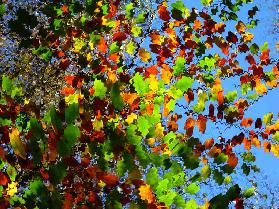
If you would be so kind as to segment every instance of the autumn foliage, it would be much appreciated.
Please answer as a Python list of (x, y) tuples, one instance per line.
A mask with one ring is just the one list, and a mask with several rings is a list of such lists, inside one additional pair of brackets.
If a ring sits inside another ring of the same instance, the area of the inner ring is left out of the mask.
[[(276, 114), (269, 113), (260, 118), (253, 118), (245, 114), (247, 109), (262, 96), (278, 86), (279, 72), (279, 63), (270, 56), (270, 50), (267, 42), (260, 46), (254, 42), (251, 29), (257, 27), (256, 14), (259, 9), (248, 0), (224, 1), (202, 0), (198, 3), (203, 9), (189, 8), (181, 1), (159, 1), (155, 2), (111, 0), (100, 1), (90, 0), (85, 1), (66, 0), (62, 1), (42, 1), (36, 4), (14, 5), (11, 0), (0, 3), (0, 22), (7, 38), (14, 43), (19, 53), (30, 54), (30, 71), (43, 72), (48, 67), (54, 71), (53, 78), (57, 77), (56, 90), (47, 87), (51, 81), (39, 76), (25, 79), (24, 75), (30, 75), (15, 66), (16, 73), (7, 66), (1, 68), (0, 128), (0, 208), (114, 208), (228, 208), (230, 203), (239, 209), (244, 208), (245, 203), (254, 193), (255, 187), (240, 187), (237, 181), (231, 178), (236, 172), (251, 180), (250, 172), (260, 172), (255, 163), (255, 157), (251, 149), (258, 147), (279, 157), (279, 146), (274, 142), (279, 141), (279, 121)], [(44, 98), (45, 92), (54, 92), (47, 102), (42, 98), (35, 98), (29, 88), (31, 82), (38, 82), (35, 86)], [(217, 188), (222, 185), (226, 191), (212, 196), (213, 188), (205, 189), (209, 181)], [(238, 11), (247, 3), (249, 8), (244, 19), (238, 18)], [(234, 78), (235, 89), (227, 90), (225, 81)], [(235, 127), (234, 137), (226, 137), (226, 127)], [(20, 63), (24, 61), (9, 55)], [(238, 147), (244, 148), (239, 155)]]

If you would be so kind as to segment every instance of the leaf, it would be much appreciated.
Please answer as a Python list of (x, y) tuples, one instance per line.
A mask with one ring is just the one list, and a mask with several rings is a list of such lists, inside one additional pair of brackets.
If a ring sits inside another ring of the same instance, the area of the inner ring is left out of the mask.
[(255, 191), (256, 190), (252, 187), (247, 189), (243, 192), (244, 197), (248, 198), (254, 195)]
[(153, 203), (155, 200), (155, 198), (152, 192), (152, 191), (151, 187), (147, 184), (145, 185), (141, 185), (139, 188), (139, 195), (142, 200), (146, 200), (149, 204)]
[(272, 137), (273, 139), (279, 142), (279, 131), (276, 131), (274, 135)]
[(153, 167), (154, 168), (150, 168), (147, 173), (146, 176), (146, 182), (154, 188), (155, 188), (157, 184), (158, 184), (160, 179), (159, 178), (158, 172), (157, 168)]
[(126, 46), (126, 50), (128, 54), (132, 55), (134, 52), (136, 48), (136, 47), (135, 43), (131, 40)]
[(160, 202), (163, 202), (168, 206), (172, 205), (176, 196), (177, 196), (177, 193), (172, 190), (167, 190), (166, 193), (167, 194), (161, 195), (160, 194), (158, 198)]
[(100, 97), (98, 98), (102, 99), (106, 96), (107, 88), (101, 80), (96, 79), (94, 82), (94, 86), (93, 86), (95, 91), (94, 92), (93, 96), (96, 97)]
[(136, 73), (132, 80), (133, 81), (133, 85), (136, 91), (139, 95), (142, 95), (148, 92), (149, 91), (149, 87), (148, 83), (144, 81), (143, 77), (138, 73)]
[(209, 165), (205, 165), (201, 170), (201, 176), (202, 176), (204, 180), (208, 178), (210, 176), (211, 172), (210, 166)]
[(164, 192), (168, 189), (169, 181), (168, 179), (164, 179), (160, 181), (159, 182), (156, 188), (156, 195), (160, 196), (164, 194)]
[(185, 192), (186, 192), (192, 195), (196, 194), (200, 189), (200, 186), (195, 184), (196, 183), (192, 183), (185, 188)]
[(8, 95), (10, 95), (13, 87), (13, 85), (12, 81), (8, 76), (4, 75), (3, 74), (2, 81), (2, 87), (3, 91), (6, 91)]
[(151, 55), (150, 52), (149, 52), (144, 48), (140, 48), (139, 50), (139, 54), (141, 61), (146, 62), (147, 62), (151, 59)]
[(66, 167), (63, 162), (57, 162), (59, 163), (50, 166), (49, 170), (50, 182), (55, 185), (56, 185), (62, 181), (67, 174)]
[(186, 133), (188, 137), (192, 136), (194, 127), (195, 125), (195, 120), (191, 117), (190, 117), (186, 120), (184, 128), (186, 131)]
[(271, 112), (267, 113), (267, 114), (263, 116), (263, 121), (265, 125), (270, 125), (273, 118), (273, 114), (274, 113)]
[(182, 78), (177, 81), (175, 85), (175, 87), (181, 90), (181, 91), (185, 92), (190, 88), (191, 88), (192, 85), (194, 81), (192, 78), (184, 76), (182, 76)]
[(19, 136), (19, 132), (17, 128), (13, 128), (11, 133), (9, 135), (10, 139), (10, 143), (13, 149), (15, 154), (24, 159), (26, 159), (26, 157), (25, 144), (21, 141)]
[(116, 109), (120, 111), (121, 110), (122, 110), (124, 106), (124, 102), (123, 99), (120, 94), (120, 85), (119, 83), (115, 83), (112, 87), (110, 93), (110, 95), (112, 103)]
[(71, 154), (72, 150), (72, 148), (75, 144), (77, 140), (80, 136), (80, 132), (79, 128), (72, 124), (71, 124), (67, 126), (64, 131), (64, 138), (60, 140), (59, 141), (57, 145), (57, 149), (59, 154), (62, 156), (68, 156)]
[(129, 19), (131, 19), (134, 13), (133, 10), (134, 10), (134, 6), (133, 3), (130, 3), (126, 5), (126, 17)]
[(79, 116), (79, 104), (75, 103), (71, 104), (65, 109), (65, 119), (68, 124), (73, 123), (74, 123), (75, 119), (77, 119)]
[(5, 174), (0, 171), (0, 186), (6, 186), (8, 184), (9, 180), (9, 179), (6, 174)]
[(199, 208), (198, 204), (197, 204), (195, 199), (191, 199), (186, 203), (185, 208), (186, 209), (198, 209)]
[(206, 125), (207, 119), (205, 116), (201, 115), (199, 115), (197, 121), (196, 120), (196, 125), (197, 125), (200, 132), (203, 133), (204, 133), (206, 129)]
[(5, 4), (0, 4), (0, 16), (2, 16), (6, 11), (6, 9)]
[(237, 33), (241, 33), (240, 34), (245, 32), (246, 28), (246, 26), (242, 21), (238, 21), (238, 22), (235, 27), (237, 28), (235, 29), (239, 32)]
[(174, 72), (172, 73), (176, 76), (180, 75), (185, 69), (185, 65), (186, 61), (183, 57), (177, 57), (176, 62), (175, 60), (175, 64), (173, 68)]
[(140, 116), (137, 122), (137, 125), (138, 129), (142, 134), (142, 136), (146, 136), (149, 132), (150, 125), (148, 120), (144, 117)]

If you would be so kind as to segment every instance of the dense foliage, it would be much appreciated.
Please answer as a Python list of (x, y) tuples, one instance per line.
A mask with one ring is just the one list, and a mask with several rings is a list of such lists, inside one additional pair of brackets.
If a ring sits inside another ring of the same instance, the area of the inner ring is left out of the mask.
[[(186, 7), (186, 3), (181, 1), (157, 1), (93, 0), (14, 1), (2, 1), (0, 8), (1, 49), (0, 148), (0, 208), (126, 208), (227, 208), (231, 206), (241, 209), (255, 193), (257, 186), (250, 174), (259, 173), (251, 147), (261, 147), (279, 157), (279, 123), (278, 116), (270, 112), (262, 118), (245, 117), (245, 111), (259, 98), (278, 86), (279, 72), (279, 62), (270, 56), (270, 50), (267, 42), (260, 46), (253, 41), (254, 36), (251, 31), (259, 22), (255, 17), (259, 7), (251, 4), (252, 0), (202, 0), (197, 3), (201, 9)], [(233, 177), (235, 173), (254, 182), (249, 187), (242, 187)], [(226, 137), (225, 127), (238, 127), (233, 137)], [(223, 86), (233, 78), (234, 89), (228, 91)], [(239, 19), (239, 10), (247, 8), (245, 19)], [(220, 137), (215, 137), (215, 132), (220, 131)], [(218, 190), (217, 186), (222, 186), (223, 190)], [(208, 184), (213, 186), (205, 190)]]

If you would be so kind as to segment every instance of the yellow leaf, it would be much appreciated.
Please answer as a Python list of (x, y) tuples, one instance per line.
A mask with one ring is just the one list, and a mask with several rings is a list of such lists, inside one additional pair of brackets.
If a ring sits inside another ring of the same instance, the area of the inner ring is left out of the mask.
[(244, 41), (244, 42), (248, 42), (252, 40), (254, 37), (254, 35), (252, 33), (248, 32), (244, 34), (243, 33), (242, 37)]
[(155, 200), (155, 199), (150, 186), (147, 184), (145, 185), (141, 185), (139, 188), (139, 194), (142, 200), (146, 200), (149, 204), (154, 202)]
[(155, 143), (155, 139), (153, 138), (147, 138), (146, 140), (147, 144), (151, 146)]
[(14, 196), (15, 193), (17, 193), (17, 187), (18, 183), (16, 182), (12, 182), (8, 184), (7, 193), (7, 195), (11, 196), (10, 197)]
[(103, 121), (101, 120), (94, 120), (93, 123), (93, 127), (95, 131), (101, 131), (99, 130), (103, 129)]
[(151, 59), (151, 55), (150, 52), (149, 52), (145, 49), (144, 48), (140, 48), (139, 50), (139, 54), (140, 58), (143, 62), (147, 62)]
[(255, 89), (258, 95), (259, 94), (265, 94), (267, 92), (267, 88), (266, 85), (265, 85), (261, 83), (260, 84), (260, 80), (256, 80), (256, 85)]
[(164, 135), (163, 131), (164, 133), (164, 128), (161, 123), (157, 123), (159, 124), (156, 124), (155, 131), (156, 137), (159, 139), (161, 139)]
[(10, 139), (10, 143), (14, 151), (14, 153), (24, 159), (26, 159), (25, 145), (23, 143), (20, 139), (19, 134), (19, 132), (17, 128), (13, 128), (12, 132), (9, 135)]
[[(92, 61), (93, 58), (90, 52), (89, 54), (88, 52), (87, 56), (87, 60), (88, 62)], [(90, 47), (91, 47), (91, 46), (90, 45)]]
[(149, 87), (151, 91), (156, 92), (158, 89), (158, 83), (159, 83), (155, 75), (150, 75), (150, 78), (148, 79), (149, 85)]
[(126, 120), (125, 121), (129, 124), (130, 124), (135, 120), (137, 119), (137, 115), (134, 113), (130, 113), (132, 114), (128, 115)]

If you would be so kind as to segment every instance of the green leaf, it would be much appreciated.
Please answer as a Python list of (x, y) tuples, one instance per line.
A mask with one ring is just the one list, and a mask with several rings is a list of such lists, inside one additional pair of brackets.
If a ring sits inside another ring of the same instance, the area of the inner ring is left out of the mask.
[(243, 192), (243, 195), (247, 198), (248, 198), (254, 195), (255, 191), (256, 190), (252, 187), (247, 189)]
[(2, 81), (2, 87), (3, 91), (4, 91), (9, 95), (10, 95), (13, 87), (13, 83), (12, 81), (8, 76), (4, 75), (3, 74)]
[(65, 119), (68, 124), (73, 123), (74, 123), (75, 119), (77, 119), (79, 116), (79, 104), (75, 103), (73, 103), (69, 105), (65, 110)]
[(142, 27), (136, 26), (132, 26), (131, 33), (132, 31), (132, 33), (135, 37), (139, 37), (141, 35), (142, 31)]
[(267, 114), (263, 116), (263, 121), (265, 125), (270, 125), (273, 118), (273, 114), (274, 113), (271, 112), (267, 113)]
[(178, 83), (175, 84), (176, 88), (177, 88), (184, 92), (185, 92), (190, 88), (191, 88), (192, 85), (194, 81), (192, 78), (184, 76), (182, 76), (182, 78), (176, 82)]
[(181, 74), (185, 69), (185, 65), (186, 61), (183, 57), (177, 57), (175, 64), (173, 68), (174, 72), (173, 72), (175, 76), (177, 76)]
[(158, 172), (157, 168), (153, 167), (154, 168), (150, 168), (147, 173), (146, 176), (146, 181), (151, 187), (155, 188), (158, 184), (158, 183), (160, 180), (158, 173)]
[(137, 24), (145, 23), (146, 13), (141, 13), (137, 16), (136, 21)]
[(198, 207), (198, 204), (197, 204), (195, 199), (191, 199), (186, 203), (185, 208), (186, 209), (198, 209), (199, 205)]
[(59, 141), (57, 147), (58, 153), (62, 156), (68, 156), (71, 154), (72, 150), (72, 148), (75, 144), (77, 140), (80, 136), (80, 132), (79, 128), (75, 126), (72, 124), (71, 124), (67, 126), (64, 131), (64, 138)]
[(162, 195), (159, 195), (158, 198), (160, 202), (164, 202), (167, 206), (169, 206), (173, 203), (175, 198), (177, 195), (177, 193), (172, 190), (168, 190), (167, 189), (166, 194)]
[(204, 180), (208, 178), (210, 176), (211, 172), (210, 166), (209, 165), (205, 165), (201, 170), (201, 176), (202, 176)]
[(273, 139), (279, 142), (279, 131), (276, 131), (274, 135), (272, 137)]
[(98, 98), (103, 99), (105, 96), (107, 91), (107, 87), (105, 87), (104, 83), (100, 80), (96, 79), (94, 82), (94, 95), (92, 96), (96, 97), (100, 97)]
[(7, 174), (8, 174), (11, 181), (15, 181), (17, 175), (17, 171), (13, 166), (9, 165), (7, 169)]
[(113, 42), (110, 46), (110, 54), (116, 53), (120, 51), (120, 47), (118, 46), (118, 42)]
[(120, 94), (120, 82), (119, 84), (118, 82), (114, 84), (111, 89), (110, 94), (111, 100), (113, 105), (116, 109), (120, 111), (121, 110), (122, 110), (124, 106), (124, 102), (123, 99)]
[(237, 91), (236, 90), (234, 91), (229, 91), (225, 96), (225, 97), (228, 102), (232, 102), (236, 99), (237, 95)]
[(185, 188), (185, 192), (186, 192), (192, 195), (196, 194), (200, 189), (200, 186), (195, 184), (196, 183), (192, 183)]
[(60, 162), (54, 165), (51, 165), (49, 169), (50, 182), (55, 185), (56, 185), (62, 181), (67, 174), (66, 167), (62, 162)]
[(259, 49), (258, 45), (254, 43), (254, 44), (251, 45), (249, 49), (253, 54), (258, 54)]
[(261, 52), (267, 50), (268, 48), (268, 42), (263, 42), (265, 43), (261, 46), (260, 47)]
[(159, 180), (158, 186), (157, 184), (156, 191), (155, 189), (157, 195), (159, 196), (163, 195), (166, 190), (168, 190), (169, 179), (168, 181), (168, 179), (164, 179), (160, 181)]
[(5, 4), (0, 4), (0, 16), (2, 16), (6, 11), (6, 9)]
[(50, 116), (52, 125), (57, 129), (60, 130), (62, 129), (62, 123), (60, 119), (57, 114), (56, 110), (54, 106), (52, 106), (50, 110)]
[(134, 13), (133, 10), (134, 10), (134, 6), (133, 3), (130, 3), (126, 5), (126, 15), (127, 19), (131, 19)]
[(148, 134), (150, 126), (149, 121), (144, 117), (140, 116), (137, 122), (138, 129), (142, 134), (142, 136), (146, 136)]
[(64, 131), (64, 136), (67, 140), (72, 141), (76, 141), (80, 136), (80, 131), (78, 127), (72, 124), (71, 124), (67, 126)]
[(136, 73), (132, 80), (133, 81), (133, 85), (137, 93), (142, 96), (144, 94), (148, 92), (149, 91), (149, 87), (148, 82), (145, 82), (142, 76), (138, 73)]
[(131, 40), (126, 46), (126, 50), (128, 54), (132, 55), (134, 52), (136, 48), (136, 47), (135, 43)]

